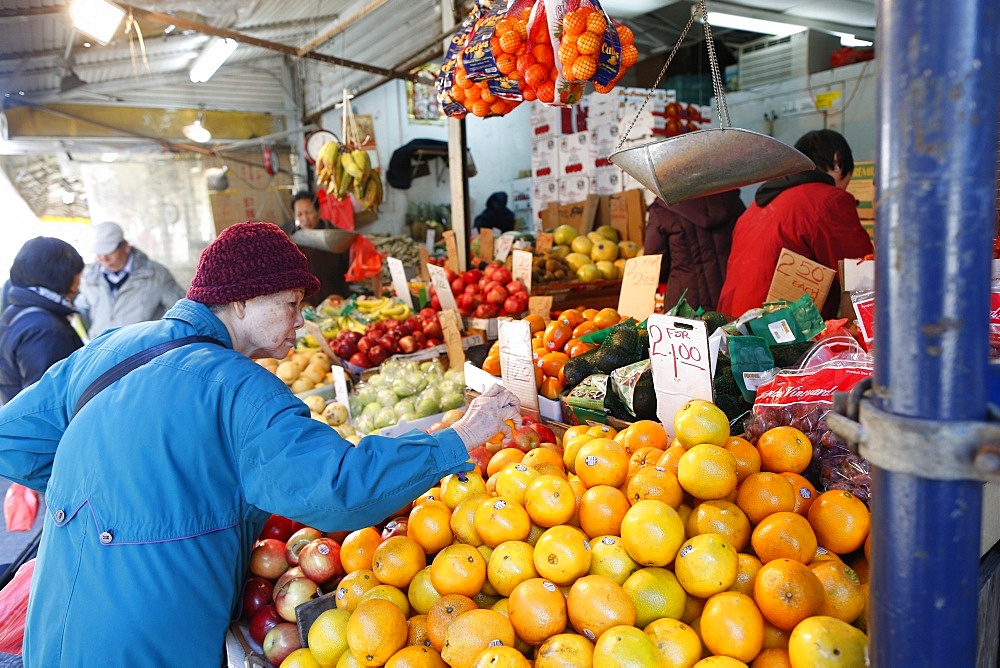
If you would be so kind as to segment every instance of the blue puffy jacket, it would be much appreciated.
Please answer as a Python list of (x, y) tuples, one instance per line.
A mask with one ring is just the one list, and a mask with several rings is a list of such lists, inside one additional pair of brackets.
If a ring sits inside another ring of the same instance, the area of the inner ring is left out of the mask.
[[(240, 608), (241, 589), (253, 543), (270, 513), (277, 513), (325, 531), (353, 529), (376, 523), (435, 484), (444, 474), (471, 469), (463, 443), (451, 429), (429, 435), (415, 431), (396, 439), (368, 436), (356, 448), (310, 416), (307, 407), (275, 376), (233, 349), (225, 326), (203, 305), (183, 299), (158, 322), (136, 324), (108, 332), (53, 367), (37, 383), (0, 409), (0, 475), (46, 494), (47, 512), (31, 591), (24, 648), (25, 666), (220, 666), (227, 623)], [(227, 345), (193, 344), (170, 351), (104, 389), (69, 422), (75, 401), (95, 378), (122, 359), (161, 342), (194, 334), (214, 337)]]

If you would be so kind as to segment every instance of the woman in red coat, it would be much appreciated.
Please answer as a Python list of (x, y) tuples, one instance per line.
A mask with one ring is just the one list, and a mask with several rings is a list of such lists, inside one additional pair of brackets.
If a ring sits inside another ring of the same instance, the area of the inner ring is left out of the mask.
[[(726, 276), (717, 310), (737, 317), (752, 308), (760, 307), (766, 298), (780, 253), (784, 247), (836, 271), (840, 259), (863, 257), (873, 252), (873, 245), (858, 216), (856, 199), (846, 191), (854, 167), (853, 156), (849, 145), (842, 135), (832, 130), (820, 130), (807, 133), (797, 141), (795, 147), (815, 163), (816, 169), (765, 182), (758, 190), (751, 205), (736, 223)], [(840, 308), (840, 291), (835, 280), (822, 310), (824, 319), (837, 318)]]

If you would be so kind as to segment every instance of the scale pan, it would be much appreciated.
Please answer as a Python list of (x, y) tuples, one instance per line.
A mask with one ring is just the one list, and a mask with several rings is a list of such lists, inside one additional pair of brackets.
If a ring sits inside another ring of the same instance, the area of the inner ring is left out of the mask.
[(291, 240), (300, 246), (336, 253), (342, 253), (349, 250), (354, 240), (358, 235), (354, 232), (339, 229), (307, 230), (302, 229), (295, 232), (291, 235)]
[(617, 151), (607, 158), (652, 191), (668, 204), (724, 191), (815, 168), (814, 163), (799, 151), (769, 136), (747, 130), (731, 128), (714, 128), (689, 133)]

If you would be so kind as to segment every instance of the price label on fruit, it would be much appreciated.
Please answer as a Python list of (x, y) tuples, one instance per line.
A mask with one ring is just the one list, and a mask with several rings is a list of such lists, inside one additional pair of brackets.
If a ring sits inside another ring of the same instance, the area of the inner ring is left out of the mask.
[(651, 315), (655, 309), (655, 295), (659, 280), (661, 255), (645, 255), (640, 257), (633, 258), (626, 260), (622, 281), (618, 309), (619, 315), (632, 317), (641, 322)]
[(657, 401), (657, 416), (672, 439), (673, 417), (679, 408), (690, 399), (713, 400), (713, 373), (709, 343), (705, 323), (700, 320), (653, 314), (648, 317), (647, 328), (649, 339), (651, 368)]
[(409, 285), (405, 273), (405, 269), (402, 262), (398, 258), (389, 257), (387, 260), (391, 278), (396, 297), (403, 301), (412, 311), (413, 307), (412, 298), (409, 289)]
[(444, 268), (431, 264), (427, 264), (426, 266), (431, 278), (431, 282), (434, 287), (443, 310), (448, 310), (459, 311), (447, 277), (447, 274)]
[(446, 230), (443, 234), (446, 250), (448, 267), (453, 271), (457, 273), (463, 271), (458, 252), (455, 234), (453, 230)]
[(479, 248), (478, 257), (485, 260), (488, 260), (494, 256), (494, 238), (492, 228), (485, 228), (480, 231), (479, 240)]
[(512, 249), (514, 240), (513, 236), (509, 235), (501, 235), (496, 241), (496, 247), (494, 257), (495, 261), (505, 262)]
[(812, 299), (818, 310), (821, 310), (829, 291), (836, 272), (832, 269), (784, 248), (779, 256), (770, 287), (765, 301), (775, 301), (783, 299), (793, 302), (806, 294)]
[(521, 250), (514, 250), (513, 254), (511, 272), (514, 280), (520, 280), (525, 286), (529, 295), (531, 291), (532, 265), (532, 253)]
[(498, 322), (498, 335), (500, 350), (501, 375), (504, 386), (517, 396), (521, 404), (522, 412), (537, 417), (539, 413), (538, 390), (535, 380), (535, 367), (533, 361), (530, 326), (527, 321), (501, 317)]

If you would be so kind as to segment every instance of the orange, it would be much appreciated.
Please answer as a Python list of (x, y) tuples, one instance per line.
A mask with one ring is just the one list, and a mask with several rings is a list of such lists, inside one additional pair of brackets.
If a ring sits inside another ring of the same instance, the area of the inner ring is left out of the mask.
[(571, 308), (562, 311), (557, 318), (560, 321), (565, 323), (574, 328), (587, 321), (586, 320), (581, 311), (576, 309)]
[(772, 648), (762, 650), (750, 664), (750, 668), (792, 668), (787, 648)]
[(792, 512), (802, 515), (806, 515), (810, 506), (818, 495), (817, 491), (810, 481), (800, 474), (789, 472), (781, 472), (781, 475), (787, 479), (792, 483), (795, 493), (795, 505)]
[(568, 430), (563, 437), (563, 459), (567, 471), (575, 473), (575, 459), (582, 445), (596, 438), (585, 432), (570, 436)]
[(562, 351), (565, 345), (572, 337), (572, 333), (573, 327), (563, 321), (557, 320), (553, 320), (545, 327), (542, 339), (545, 349), (550, 352), (557, 351)]
[(754, 528), (751, 538), (752, 549), (764, 564), (779, 558), (788, 558), (807, 564), (814, 560), (818, 546), (815, 533), (806, 518), (794, 512), (782, 511), (767, 516)]
[(605, 535), (594, 539), (590, 542), (592, 555), (590, 567), (587, 574), (596, 574), (604, 576), (622, 585), (630, 576), (640, 568), (639, 564), (629, 555), (620, 536)]
[(697, 597), (706, 598), (727, 590), (735, 583), (739, 567), (738, 553), (729, 540), (720, 534), (712, 533), (705, 533), (691, 537), (680, 548), (674, 564), (674, 573), (686, 592)]
[(336, 664), (342, 654), (348, 651), (346, 631), (351, 612), (337, 608), (326, 610), (318, 615), (308, 629), (307, 636), (308, 646), (315, 660), (322, 666), (331, 666)]
[(501, 596), (508, 597), (516, 586), (524, 581), (538, 576), (533, 560), (534, 548), (528, 543), (521, 541), (507, 541), (497, 546), (490, 556), (487, 568), (487, 576), (497, 593)]
[(528, 322), (531, 335), (544, 331), (546, 323), (543, 317), (538, 314), (529, 314), (522, 319), (527, 322)]
[(561, 633), (552, 636), (543, 642), (535, 653), (535, 668), (575, 668), (592, 666), (594, 643), (582, 636), (574, 633)]
[[(546, 528), (566, 523), (573, 517), (577, 507), (576, 495), (570, 483), (564, 479), (554, 475), (541, 475), (530, 482), (525, 492), (525, 508), (532, 522)], [(537, 449), (530, 452), (536, 452), (542, 449)]]
[(456, 594), (443, 596), (435, 602), (427, 613), (427, 635), (432, 647), (440, 651), (443, 647), (447, 628), (457, 617), (466, 612), (479, 608), (471, 598)]
[(756, 524), (772, 513), (782, 511), (793, 511), (795, 504), (795, 491), (790, 481), (779, 474), (768, 472), (763, 472), (749, 475), (738, 488), (735, 503), (746, 515), (752, 524)]
[(846, 554), (862, 547), (870, 531), (870, 511), (862, 501), (849, 492), (842, 490), (828, 490), (818, 496), (808, 510), (807, 517), (815, 532), (820, 545), (838, 554)]
[(629, 463), (628, 476), (632, 475), (642, 468), (649, 466), (654, 466), (658, 458), (663, 455), (664, 451), (650, 446), (643, 446), (633, 451), (629, 459)]
[(598, 485), (588, 489), (581, 498), (578, 510), (579, 514), (580, 527), (589, 538), (593, 538), (605, 535), (619, 535), (622, 520), (630, 507), (629, 500), (622, 491), (617, 488), (606, 485)]
[(721, 500), (706, 500), (694, 507), (685, 524), (686, 528), (686, 534), (690, 537), (704, 533), (716, 533), (726, 537), (737, 551), (742, 551), (749, 541), (751, 534), (750, 522), (742, 510), (732, 502)]
[(427, 636), (427, 617), (426, 613), (422, 613), (411, 616), (407, 621), (408, 625), (408, 634), (407, 645), (417, 645), (430, 647), (430, 642)]
[(382, 542), (381, 533), (373, 527), (366, 527), (350, 533), (343, 540), (340, 553), (341, 563), (346, 573), (350, 573), (357, 570), (365, 569), (370, 570), (372, 566), (372, 561), (375, 548)]
[(435, 589), (443, 595), (458, 594), (471, 597), (480, 591), (487, 577), (487, 563), (481, 552), (475, 547), (458, 543), (444, 548), (434, 558), (430, 567), (430, 578)]
[(827, 560), (837, 561), (843, 563), (843, 561), (840, 556), (832, 552), (821, 546), (818, 546), (816, 554), (809, 565), (821, 561), (829, 561)]
[(487, 476), (491, 476), (500, 471), (508, 464), (520, 462), (526, 454), (517, 448), (511, 447), (501, 449), (491, 457), (487, 465)]
[(644, 566), (665, 566), (672, 562), (685, 538), (684, 524), (676, 510), (664, 502), (655, 500), (643, 500), (634, 504), (628, 511), (622, 521), (621, 536), (629, 555), (638, 563)]
[(820, 581), (823, 586), (825, 594), (823, 602), (818, 610), (818, 614), (834, 617), (850, 624), (854, 622), (861, 614), (865, 606), (865, 596), (862, 584), (857, 574), (846, 564), (831, 560), (811, 564), (810, 568)]
[(286, 668), (322, 668), (318, 661), (314, 658), (312, 653), (309, 648), (298, 648), (289, 653), (279, 666)]
[(467, 498), (485, 494), (485, 482), (481, 474), (472, 471), (446, 475), (441, 481), (440, 499), (445, 503), (450, 510), (454, 510), (460, 502)]
[(691, 445), (678, 462), (677, 478), (682, 488), (697, 499), (720, 499), (731, 494), (736, 487), (738, 480), (736, 457), (722, 447), (706, 443)]
[(586, 433), (596, 438), (606, 438), (613, 439), (617, 434), (617, 430), (612, 426), (605, 424), (594, 424), (587, 429)]
[(678, 466), (680, 458), (688, 451), (682, 445), (672, 445), (662, 453), (660, 457), (656, 460), (655, 465), (665, 468), (676, 476), (678, 471)]
[(760, 472), (761, 468), (761, 460), (759, 452), (748, 440), (738, 436), (730, 436), (722, 446), (736, 458), (737, 464), (738, 482), (742, 483), (745, 478), (754, 473)]
[(701, 639), (692, 627), (678, 620), (667, 618), (663, 618), (655, 621), (646, 626), (643, 630), (655, 643), (662, 659), (666, 662), (666, 666), (681, 668), (689, 668), (699, 660), (702, 654), (702, 646)]
[(575, 437), (582, 434), (586, 434), (590, 427), (588, 424), (583, 424), (579, 425), (574, 425), (567, 428), (562, 436), (562, 441), (564, 446), (566, 442)]
[(569, 355), (561, 351), (554, 351), (546, 354), (538, 360), (538, 364), (542, 370), (544, 375), (553, 377), (557, 376), (559, 371), (569, 359)]
[(740, 552), (738, 555), (738, 568), (736, 580), (730, 590), (740, 592), (752, 597), (753, 593), (753, 586), (757, 573), (763, 564), (760, 559), (753, 555)]
[(599, 327), (594, 323), (590, 321), (584, 321), (575, 327), (572, 333), (573, 339), (578, 339), (594, 332), (599, 331)]
[(801, 431), (793, 427), (785, 425), (772, 428), (763, 433), (757, 441), (757, 446), (761, 459), (761, 471), (782, 472), (786, 471), (800, 473), (806, 469), (811, 461), (813, 453), (812, 445), (808, 437)]
[(576, 580), (571, 587), (567, 599), (567, 608), (571, 625), (580, 633), (589, 639), (596, 640), (606, 631), (614, 626), (623, 625), (634, 626), (636, 619), (636, 612), (632, 601), (621, 586), (608, 578), (598, 575), (587, 575)]
[(661, 423), (654, 420), (639, 420), (622, 430), (614, 437), (615, 441), (622, 445), (629, 456), (642, 447), (653, 447), (662, 451), (668, 447), (669, 439)]
[(667, 569), (656, 567), (647, 567), (635, 571), (621, 586), (632, 601), (636, 611), (635, 625), (640, 628), (644, 628), (655, 620), (663, 617), (678, 619), (683, 615), (687, 601), (687, 594), (677, 579), (674, 573)]
[(747, 668), (747, 664), (731, 657), (722, 655), (713, 655), (704, 658), (695, 663), (693, 668)]
[(366, 569), (359, 569), (348, 574), (338, 583), (336, 597), (337, 608), (353, 612), (364, 593), (380, 583), (374, 572)]
[(827, 616), (818, 615), (804, 621), (793, 630), (789, 638), (788, 652), (792, 666), (809, 666), (813, 668), (833, 668), (837, 666), (864, 666), (868, 664), (867, 650), (868, 638), (862, 631), (840, 620)]
[[(595, 317), (599, 312), (599, 310), (594, 308), (586, 308), (581, 310), (582, 314), (586, 320), (593, 321)], [(572, 33), (567, 33), (571, 36), (577, 34), (579, 34), (570, 32)]]
[(433, 583), (430, 577), (430, 566), (427, 566), (414, 576), (407, 590), (407, 597), (411, 607), (415, 611), (419, 614), (426, 614), (430, 609), (434, 602), (441, 598), (441, 594), (434, 588)]
[(574, 471), (588, 488), (598, 485), (608, 485), (614, 487), (620, 487), (627, 479), (629, 456), (625, 453), (624, 448), (610, 438), (597, 437), (582, 445), (576, 455), (574, 465)]
[(440, 500), (440, 486), (435, 486), (419, 496), (413, 501), (411, 508), (429, 500)]
[(509, 620), (498, 612), (488, 609), (476, 609), (461, 614), (446, 628), (441, 656), (447, 664), (453, 668), (471, 668), (480, 654), (488, 648), (499, 645), (513, 648), (515, 640), (515, 632)]
[(566, 629), (568, 622), (567, 602), (563, 592), (552, 582), (542, 578), (533, 578), (516, 585), (507, 602), (508, 615), (518, 637), (530, 645), (538, 646), (554, 635), (562, 633)]
[(621, 318), (616, 309), (608, 307), (602, 309), (593, 316), (593, 321), (601, 330), (612, 326), (620, 322)]
[(621, 625), (616, 625), (602, 634), (595, 644), (593, 658), (594, 666), (660, 666), (662, 662), (659, 652), (653, 640), (639, 629), (633, 626)]
[(500, 472), (495, 483), (496, 495), (513, 500), (519, 505), (524, 506), (526, 488), (530, 482), (541, 475), (536, 469), (525, 465), (521, 462), (507, 464)]
[(649, 499), (662, 501), (675, 509), (681, 505), (684, 493), (674, 473), (661, 466), (644, 466), (634, 473), (628, 480), (626, 488), (626, 493), (628, 501), (633, 504), (639, 501)]
[(359, 663), (366, 666), (382, 666), (396, 652), (405, 646), (407, 638), (407, 626), (405, 616), (395, 604), (383, 599), (371, 599), (360, 603), (351, 615), (346, 628), (347, 641), (351, 652)]
[(451, 543), (453, 539), (453, 533), (450, 526), (451, 510), (443, 501), (435, 500), (425, 502), (413, 508), (409, 514), (406, 535), (417, 542), (426, 554), (434, 554)]
[(538, 540), (535, 546), (533, 557), (535, 568), (540, 576), (551, 581), (557, 585), (567, 585), (588, 572), (592, 557), (589, 542), (586, 535), (580, 530), (570, 526), (560, 525), (547, 529)]
[(764, 649), (775, 648), (780, 648), (787, 649), (788, 643), (788, 638), (790, 631), (778, 628), (772, 624), (765, 618), (765, 624)]
[(757, 656), (762, 648), (764, 636), (764, 619), (751, 597), (739, 592), (721, 592), (710, 597), (705, 603), (700, 624), (702, 639), (707, 649), (714, 654), (729, 656), (748, 663)]
[(408, 617), (411, 611), (411, 607), (407, 598), (407, 594), (397, 588), (390, 585), (380, 584), (370, 589), (363, 594), (359, 600), (359, 604), (367, 600), (376, 598), (389, 601), (398, 607), (403, 614)]
[(523, 506), (511, 499), (500, 497), (482, 499), (474, 517), (474, 527), (487, 546), (494, 547), (507, 540), (523, 540), (529, 535), (531, 520)]
[(406, 588), (415, 575), (426, 566), (426, 554), (418, 542), (412, 538), (400, 535), (396, 535), (382, 542), (376, 549), (373, 555), (373, 572), (380, 582), (384, 584), (389, 584), (402, 589)]
[(447, 668), (447, 665), (436, 650), (432, 647), (421, 645), (409, 645), (394, 653), (385, 664), (386, 668)]
[(494, 376), (501, 376), (502, 370), (501, 368), (499, 354), (495, 355), (488, 355), (484, 360), (482, 370)]
[(474, 518), (476, 510), (484, 498), (489, 498), (484, 495), (468, 498), (459, 503), (452, 512), (449, 524), (455, 539), (463, 543), (477, 547), (483, 544), (483, 540), (476, 531), (474, 525)]
[(564, 472), (565, 468), (561, 452), (548, 447), (538, 447), (531, 450), (525, 454), (520, 463), (527, 466), (541, 470), (539, 467), (549, 463)]
[(522, 653), (513, 647), (509, 647), (505, 645), (491, 646), (479, 654), (472, 665), (472, 668), (531, 668), (532, 664)]
[(862, 556), (861, 557), (857, 557), (850, 561), (849, 565), (850, 565), (857, 575), (862, 583), (868, 583), (870, 579), (870, 564), (868, 560)]
[(729, 421), (724, 412), (712, 403), (704, 400), (693, 399), (685, 403), (676, 413), (674, 417), (674, 432), (679, 443), (686, 448), (690, 448), (695, 445), (707, 443), (722, 447), (730, 435)]
[(769, 622), (780, 629), (787, 630), (794, 629), (797, 624), (808, 617), (815, 615), (822, 603), (824, 596), (823, 585), (809, 567), (795, 560), (780, 558), (764, 564), (758, 572), (754, 585), (754, 599), (761, 612)]

